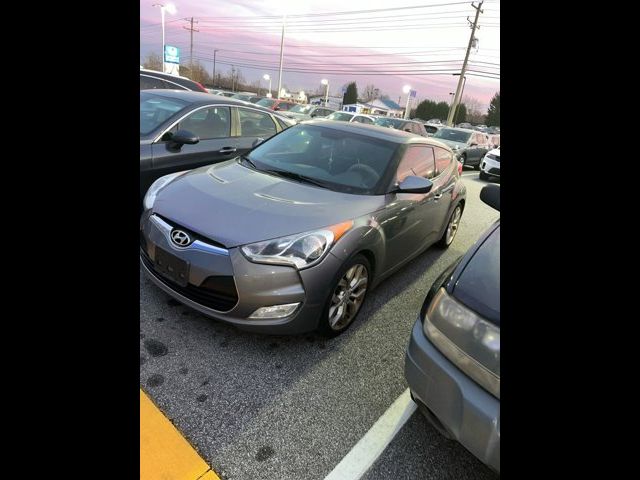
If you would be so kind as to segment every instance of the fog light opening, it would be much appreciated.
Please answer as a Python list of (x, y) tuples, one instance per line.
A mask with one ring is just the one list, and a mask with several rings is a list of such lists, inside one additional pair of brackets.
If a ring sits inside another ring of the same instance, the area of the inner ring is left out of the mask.
[(289, 316), (294, 313), (300, 304), (300, 302), (294, 303), (262, 307), (256, 310), (248, 319), (274, 319), (283, 318)]

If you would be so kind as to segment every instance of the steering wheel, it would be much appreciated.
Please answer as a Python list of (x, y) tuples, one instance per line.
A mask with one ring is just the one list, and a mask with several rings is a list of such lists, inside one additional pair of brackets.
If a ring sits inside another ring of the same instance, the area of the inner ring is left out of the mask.
[[(369, 185), (374, 185), (378, 182), (379, 177), (378, 173), (371, 167), (365, 164), (353, 164), (346, 172), (354, 172), (360, 174), (363, 179)], [(371, 179), (371, 182), (366, 181)]]

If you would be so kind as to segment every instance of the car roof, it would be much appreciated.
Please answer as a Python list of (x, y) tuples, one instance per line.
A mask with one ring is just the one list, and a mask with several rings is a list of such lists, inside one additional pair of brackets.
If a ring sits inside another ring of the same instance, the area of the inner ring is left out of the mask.
[(315, 125), (341, 131), (369, 136), (383, 140), (401, 144), (426, 144), (440, 147), (445, 149), (451, 151), (450, 147), (429, 137), (425, 137), (415, 134), (377, 125), (344, 122), (321, 119), (304, 121), (303, 124), (310, 125)]
[(248, 106), (281, 118), (287, 118), (277, 112), (263, 107), (263, 106), (237, 99), (209, 93), (183, 90), (163, 89), (153, 89), (151, 90), (142, 90), (143, 93), (161, 96), (168, 98), (174, 98), (188, 102), (192, 106), (196, 106), (205, 105), (213, 103), (217, 104), (235, 106)]

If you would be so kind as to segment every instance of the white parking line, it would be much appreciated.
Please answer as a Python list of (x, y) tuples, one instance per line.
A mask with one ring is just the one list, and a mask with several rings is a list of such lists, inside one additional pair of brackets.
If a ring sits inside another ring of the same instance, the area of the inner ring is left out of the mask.
[(473, 172), (464, 172), (460, 175), (464, 177), (466, 176), (479, 175), (479, 172), (475, 171)]
[(417, 408), (416, 404), (410, 399), (409, 388), (403, 392), (350, 451), (323, 480), (356, 480), (361, 478), (374, 463)]

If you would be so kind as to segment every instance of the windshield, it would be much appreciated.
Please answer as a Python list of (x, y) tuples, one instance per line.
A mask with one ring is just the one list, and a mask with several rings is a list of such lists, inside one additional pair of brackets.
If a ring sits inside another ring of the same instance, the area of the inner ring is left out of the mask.
[(446, 140), (457, 142), (466, 143), (471, 136), (471, 132), (465, 132), (465, 131), (448, 128), (444, 128), (439, 130), (438, 132), (433, 135), (433, 138), (440, 138)]
[(350, 113), (342, 112), (334, 112), (326, 117), (326, 119), (330, 120), (345, 121), (350, 121), (351, 119), (354, 115)]
[[(269, 139), (251, 151), (247, 158), (252, 162), (256, 169), (300, 181), (315, 184), (338, 192), (370, 195), (379, 194), (399, 144), (377, 139), (370, 136), (356, 134), (322, 126), (298, 124)], [(245, 165), (252, 166), (247, 161)]]
[(401, 129), (403, 124), (402, 120), (397, 119), (393, 118), (377, 118), (374, 123), (376, 125), (387, 127), (395, 128), (397, 129)]
[(149, 134), (161, 125), (169, 118), (187, 106), (189, 103), (175, 98), (165, 97), (147, 92), (140, 92), (140, 135), (143, 136)]
[(309, 113), (313, 107), (313, 105), (297, 105), (295, 106), (290, 108), (289, 111), (295, 113)]
[(275, 104), (275, 100), (273, 99), (268, 98), (264, 98), (255, 103), (258, 105), (260, 105), (268, 108), (273, 106)]

